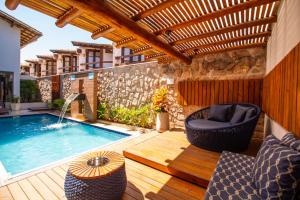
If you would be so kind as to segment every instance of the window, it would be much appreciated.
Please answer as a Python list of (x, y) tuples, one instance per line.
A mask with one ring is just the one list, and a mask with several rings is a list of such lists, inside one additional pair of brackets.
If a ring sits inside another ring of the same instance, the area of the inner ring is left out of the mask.
[(13, 72), (0, 72), (0, 102), (4, 102), (9, 101), (9, 97), (10, 99), (13, 95)]
[(54, 61), (48, 60), (46, 64), (47, 74), (48, 75), (56, 75), (57, 71), (56, 70), (56, 62)]
[(87, 69), (92, 68), (99, 68), (101, 67), (102, 69), (101, 59), (101, 55), (100, 50), (92, 50), (90, 49), (86, 51), (86, 57)]
[[(77, 71), (77, 57), (75, 56), (63, 56), (63, 72), (72, 72)], [(71, 59), (72, 57), (72, 61)]]
[[(121, 62), (121, 64), (125, 64), (137, 62), (144, 61), (144, 56), (142, 55), (133, 56), (129, 56), (128, 55), (129, 55), (133, 54), (132, 50), (128, 48), (124, 48), (123, 46), (121, 53), (121, 56), (124, 56), (125, 56), (125, 57), (123, 57), (122, 57)], [(128, 56), (127, 58), (126, 55), (127, 57)]]

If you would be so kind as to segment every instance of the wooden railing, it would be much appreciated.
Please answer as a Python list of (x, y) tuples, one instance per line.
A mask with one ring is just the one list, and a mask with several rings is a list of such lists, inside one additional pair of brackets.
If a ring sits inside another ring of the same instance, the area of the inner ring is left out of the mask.
[(260, 106), (262, 101), (261, 90), (262, 92), (262, 79), (243, 79), (239, 80), (192, 80), (180, 81), (178, 84), (178, 100), (180, 104), (184, 106), (189, 105), (194, 105), (203, 107), (208, 106), (212, 104), (227, 103), (233, 103), (238, 102), (251, 103), (256, 104)]
[(262, 107), (266, 114), (271, 118), (276, 121), (289, 131), (293, 132), (300, 136), (300, 42), (294, 49), (290, 51), (286, 57), (266, 76), (264, 80), (263, 95), (263, 102)]

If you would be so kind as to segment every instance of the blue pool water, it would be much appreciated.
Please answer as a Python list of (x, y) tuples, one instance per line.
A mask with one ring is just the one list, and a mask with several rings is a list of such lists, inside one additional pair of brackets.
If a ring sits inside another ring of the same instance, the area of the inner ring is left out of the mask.
[(0, 159), (6, 170), (8, 172), (12, 175), (36, 168), (77, 154), (85, 151), (90, 150), (127, 137), (128, 135), (96, 127), (93, 126), (64, 119), (63, 123), (67, 126), (60, 128), (49, 128), (49, 125), (57, 123), (58, 117), (52, 115), (44, 114), (42, 115), (36, 115), (2, 118), (0, 118)]

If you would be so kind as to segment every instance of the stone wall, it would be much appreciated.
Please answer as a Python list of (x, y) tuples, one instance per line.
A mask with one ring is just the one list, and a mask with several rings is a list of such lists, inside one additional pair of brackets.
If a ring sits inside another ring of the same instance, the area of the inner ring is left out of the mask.
[[(256, 49), (239, 50), (204, 56), (205, 57), (195, 57), (191, 65), (186, 65), (179, 62), (173, 62), (169, 64), (159, 64), (156, 62), (145, 63), (118, 67), (119, 68), (102, 69), (99, 71), (98, 84), (99, 88), (98, 93), (98, 97), (100, 101), (106, 101), (113, 106), (122, 106), (126, 107), (139, 106), (150, 103), (154, 90), (162, 86), (167, 86), (169, 90), (169, 111), (172, 123), (178, 125), (183, 126), (183, 121), (186, 115), (200, 107), (188, 106), (183, 107), (177, 103), (176, 83), (181, 80), (194, 79), (204, 80), (211, 79), (239, 79), (263, 77), (265, 73), (266, 58), (265, 49), (261, 48), (254, 48)], [(173, 85), (167, 85), (167, 79), (175, 80)]]
[(41, 100), (44, 102), (48, 102), (52, 101), (52, 82), (50, 77), (45, 77), (47, 78), (41, 78), (37, 80), (39, 89), (40, 91), (41, 96)]
[(69, 76), (66, 75), (61, 78), (62, 83), (61, 96), (61, 97), (65, 99), (72, 93), (71, 88), (71, 81), (69, 77)]

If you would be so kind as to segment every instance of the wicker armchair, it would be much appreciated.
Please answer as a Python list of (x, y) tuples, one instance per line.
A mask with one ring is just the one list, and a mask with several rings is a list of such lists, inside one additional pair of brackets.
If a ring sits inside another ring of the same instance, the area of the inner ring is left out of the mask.
[(231, 116), (235, 109), (236, 105), (238, 105), (255, 109), (255, 115), (239, 123), (234, 124), (217, 122), (219, 126), (213, 127), (198, 127), (192, 126), (189, 122), (196, 119), (203, 119), (210, 124), (210, 120), (206, 120), (210, 109), (210, 107), (205, 108), (197, 111), (189, 115), (185, 120), (185, 125), (187, 137), (188, 141), (192, 144), (198, 147), (213, 151), (221, 152), (224, 150), (236, 152), (246, 150), (249, 144), (254, 131), (261, 111), (259, 107), (255, 105), (251, 104), (223, 104), (226, 105), (233, 105), (232, 110)]

